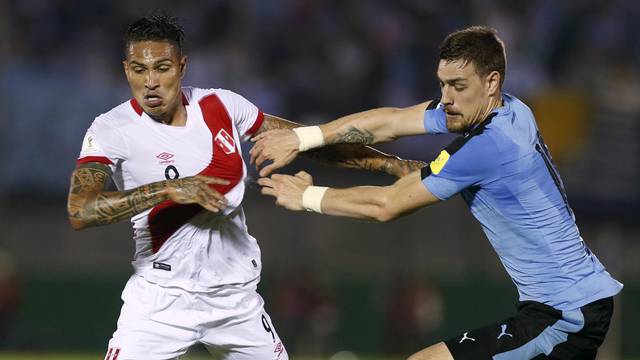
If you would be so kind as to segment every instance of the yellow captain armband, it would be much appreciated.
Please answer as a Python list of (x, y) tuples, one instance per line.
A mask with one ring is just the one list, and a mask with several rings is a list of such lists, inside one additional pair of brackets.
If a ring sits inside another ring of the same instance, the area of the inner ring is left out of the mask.
[(435, 160), (431, 162), (429, 166), (431, 171), (431, 173), (438, 175), (448, 161), (450, 157), (450, 155), (446, 150), (442, 150), (439, 155)]

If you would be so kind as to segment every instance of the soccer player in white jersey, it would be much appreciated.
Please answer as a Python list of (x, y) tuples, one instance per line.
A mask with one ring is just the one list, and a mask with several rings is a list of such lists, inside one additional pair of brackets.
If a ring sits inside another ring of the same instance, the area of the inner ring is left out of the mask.
[[(297, 124), (264, 113), (244, 98), (228, 90), (182, 87), (181, 82), (186, 70), (187, 60), (182, 51), (183, 31), (173, 18), (156, 14), (134, 22), (126, 32), (124, 70), (134, 98), (97, 117), (86, 134), (76, 168), (72, 175), (68, 201), (69, 219), (74, 230), (132, 219), (136, 248), (133, 264), (135, 272), (121, 294), (124, 302), (115, 332), (108, 345), (106, 360), (145, 359), (174, 359), (184, 354), (192, 344), (200, 343), (223, 359), (245, 360), (256, 359), (288, 359), (287, 352), (263, 306), (263, 300), (256, 291), (261, 269), (260, 251), (255, 239), (248, 233), (241, 204), (245, 188), (246, 168), (239, 143), (269, 129), (292, 128)], [(382, 171), (400, 177), (420, 167), (421, 163), (401, 160), (358, 144), (315, 152), (314, 158), (331, 162), (339, 166)], [(110, 178), (116, 183), (117, 191), (105, 191)]]

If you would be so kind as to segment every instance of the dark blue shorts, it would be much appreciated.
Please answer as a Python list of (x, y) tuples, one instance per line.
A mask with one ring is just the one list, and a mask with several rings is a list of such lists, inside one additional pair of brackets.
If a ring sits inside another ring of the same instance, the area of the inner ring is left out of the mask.
[(541, 303), (530, 301), (518, 303), (518, 314), (495, 324), (467, 332), (445, 342), (455, 360), (472, 360), (491, 359), (500, 360), (555, 359), (570, 360), (595, 359), (598, 347), (602, 344), (608, 329), (613, 311), (613, 299), (609, 297), (591, 303), (573, 311), (562, 311)]

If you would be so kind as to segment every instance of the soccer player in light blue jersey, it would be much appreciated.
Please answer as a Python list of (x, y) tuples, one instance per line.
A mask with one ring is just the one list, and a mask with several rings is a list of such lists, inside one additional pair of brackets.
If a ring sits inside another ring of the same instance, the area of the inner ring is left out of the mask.
[(437, 73), (441, 89), (441, 98), (406, 108), (380, 108), (346, 116), (320, 126), (268, 132), (258, 136), (252, 152), (252, 161), (259, 165), (270, 159), (274, 162), (260, 170), (263, 177), (293, 160), (298, 153), (327, 144), (344, 143), (377, 143), (417, 134), (450, 132), (460, 134), (429, 166), (403, 177), (392, 185), (381, 187), (368, 186), (340, 189), (313, 186), (311, 175), (301, 172), (293, 176), (277, 174), (259, 179), (264, 194), (276, 197), (277, 204), (292, 210), (307, 210), (337, 216), (387, 221), (461, 194), (484, 231), (518, 290), (520, 302), (515, 316), (460, 335), (422, 350), (412, 356), (411, 360), (442, 359), (594, 359), (608, 329), (613, 309), (613, 297), (621, 290), (622, 284), (612, 278), (581, 238), (559, 174), (538, 130), (532, 111), (520, 100), (502, 91), (506, 65), (505, 47), (492, 28), (472, 27), (451, 34), (441, 43)]

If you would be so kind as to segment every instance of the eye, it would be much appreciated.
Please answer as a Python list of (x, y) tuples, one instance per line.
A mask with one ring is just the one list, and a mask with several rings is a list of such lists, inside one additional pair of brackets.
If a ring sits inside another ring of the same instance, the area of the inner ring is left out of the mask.
[(456, 91), (460, 92), (466, 89), (466, 87), (462, 86), (457, 86), (455, 87), (454, 87)]
[(141, 67), (134, 67), (133, 70), (135, 73), (139, 74), (143, 73), (145, 69)]
[(169, 70), (170, 68), (170, 66), (166, 65), (164, 65), (157, 68), (157, 70), (161, 72), (165, 72)]

